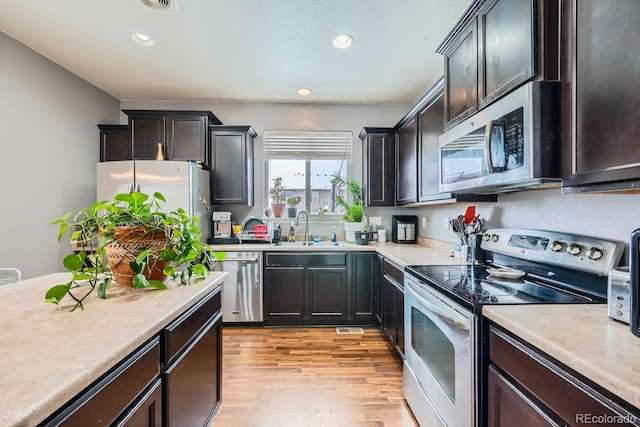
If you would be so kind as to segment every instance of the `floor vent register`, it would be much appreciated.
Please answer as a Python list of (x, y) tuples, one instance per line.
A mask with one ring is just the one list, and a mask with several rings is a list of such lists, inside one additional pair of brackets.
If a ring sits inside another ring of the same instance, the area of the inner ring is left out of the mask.
[(337, 334), (362, 334), (364, 333), (362, 328), (355, 328), (341, 327), (337, 327), (336, 330)]

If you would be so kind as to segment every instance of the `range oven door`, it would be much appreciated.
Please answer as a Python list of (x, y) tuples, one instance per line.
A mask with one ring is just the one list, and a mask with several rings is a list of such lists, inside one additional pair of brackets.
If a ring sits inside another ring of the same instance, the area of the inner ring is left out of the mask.
[(475, 388), (475, 337), (477, 317), (454, 302), (412, 276), (405, 275), (405, 370), (403, 384), (406, 399), (421, 426), (445, 425), (450, 426), (474, 426), (476, 421)]

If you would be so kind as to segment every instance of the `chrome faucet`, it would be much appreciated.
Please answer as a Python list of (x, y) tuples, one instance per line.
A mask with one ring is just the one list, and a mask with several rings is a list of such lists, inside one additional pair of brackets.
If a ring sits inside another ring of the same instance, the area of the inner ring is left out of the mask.
[(297, 215), (295, 221), (294, 226), (298, 226), (299, 224), (299, 219), (302, 214), (304, 214), (306, 219), (305, 224), (305, 242), (309, 241), (310, 234), (309, 231), (309, 217), (307, 212), (303, 210), (301, 210)]

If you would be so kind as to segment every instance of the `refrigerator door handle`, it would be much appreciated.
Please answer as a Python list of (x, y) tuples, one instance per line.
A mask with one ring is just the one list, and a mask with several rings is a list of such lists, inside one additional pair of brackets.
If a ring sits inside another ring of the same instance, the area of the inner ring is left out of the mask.
[(127, 193), (130, 194), (133, 192), (134, 188), (134, 182), (132, 181), (130, 181), (127, 189)]
[(135, 190), (136, 192), (140, 192), (140, 183), (138, 182), (136, 182), (135, 186)]

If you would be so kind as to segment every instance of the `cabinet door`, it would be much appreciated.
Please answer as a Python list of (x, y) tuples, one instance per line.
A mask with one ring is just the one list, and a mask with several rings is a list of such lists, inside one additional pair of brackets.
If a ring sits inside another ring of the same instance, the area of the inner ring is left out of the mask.
[(304, 267), (293, 267), (289, 268), (267, 268), (265, 276), (265, 287), (264, 291), (265, 305), (265, 319), (268, 325), (270, 321), (278, 318), (297, 319), (302, 319), (304, 311)]
[(488, 422), (488, 427), (509, 427), (513, 426), (530, 427), (557, 426), (554, 422), (539, 409), (534, 403), (496, 371), (493, 366), (490, 366), (488, 376), (488, 397), (489, 401)]
[(103, 162), (107, 161), (132, 160), (132, 150), (128, 132), (128, 125), (98, 125), (100, 132), (100, 161)]
[(535, 65), (534, 61), (535, 45), (533, 0), (494, 0), (486, 3), (479, 13), (479, 29), (480, 39), (478, 44), (480, 52), (479, 81), (479, 105), (486, 105), (508, 92), (535, 75)]
[(152, 384), (147, 392), (140, 397), (138, 401), (118, 422), (114, 423), (113, 427), (160, 427), (163, 425), (162, 420), (162, 393), (161, 380), (158, 380)]
[(367, 206), (394, 206), (395, 202), (395, 134), (392, 132), (376, 132), (367, 134), (364, 141), (363, 154), (363, 186), (366, 190), (365, 197)]
[(206, 116), (172, 115), (167, 115), (166, 120), (167, 135), (166, 138), (166, 150), (165, 155), (167, 160), (194, 161), (207, 165), (207, 121)]
[(396, 289), (394, 284), (387, 276), (383, 276), (382, 281), (382, 289), (383, 306), (382, 327), (383, 331), (394, 348), (395, 348), (397, 340), (396, 295)]
[(359, 320), (367, 323), (375, 321), (374, 306), (374, 302), (375, 298), (374, 294), (375, 288), (377, 255), (374, 253), (352, 253), (351, 273), (350, 312), (349, 318)]
[(197, 426), (204, 426), (208, 423), (220, 404), (221, 398), (221, 386), (222, 314), (218, 313), (206, 326), (203, 330), (185, 350), (178, 359), (165, 370), (164, 380), (166, 401), (165, 408), (165, 417), (168, 427)]
[(211, 170), (211, 203), (215, 205), (238, 204), (253, 206), (253, 134), (243, 131), (229, 131), (211, 130), (210, 136)]
[(445, 114), (446, 128), (464, 119), (477, 110), (478, 90), (478, 72), (477, 19), (473, 18), (463, 32), (461, 32), (445, 55)]
[(397, 328), (396, 339), (395, 346), (396, 344), (396, 350), (399, 354), (402, 359), (404, 359), (405, 349), (405, 340), (404, 317), (404, 290), (395, 285), (396, 290), (395, 299), (395, 304), (396, 316), (395, 314)]
[(160, 368), (160, 349), (159, 338), (156, 337), (136, 351), (76, 399), (63, 409), (49, 421), (45, 422), (42, 426), (63, 426), (67, 427), (105, 425), (109, 425), (119, 418), (124, 409), (134, 403), (145, 390), (158, 376)]
[(419, 185), (419, 201), (429, 201), (452, 197), (449, 193), (440, 193), (439, 188), (439, 159), (440, 155), (439, 150), (439, 136), (444, 132), (444, 96), (441, 91), (436, 99), (428, 105), (418, 115), (419, 143), (419, 163), (418, 167)]
[(311, 267), (307, 269), (307, 283), (308, 309), (309, 317), (313, 323), (335, 323), (346, 319), (346, 267)]
[(562, 100), (563, 186), (568, 187), (596, 184), (595, 190), (609, 190), (637, 188), (630, 180), (640, 180), (640, 151), (638, 147), (640, 99), (637, 93), (640, 82), (640, 57), (637, 53), (640, 36), (640, 2), (633, 0), (604, 1), (596, 0), (562, 1)]
[(164, 115), (149, 116), (145, 115), (139, 116), (129, 116), (129, 131), (133, 155), (133, 160), (152, 160), (156, 158), (159, 143), (163, 144), (163, 149), (166, 154), (165, 137), (166, 137), (165, 126), (165, 119)]
[(417, 202), (418, 189), (417, 174), (418, 157), (417, 140), (417, 121), (415, 116), (411, 120), (400, 129), (397, 134), (396, 153), (396, 162), (397, 166), (396, 175), (396, 205), (400, 205)]
[(384, 258), (378, 255), (376, 263), (376, 276), (374, 292), (374, 311), (375, 317), (378, 323), (381, 327), (383, 324), (383, 287), (382, 283), (383, 277), (383, 266)]

